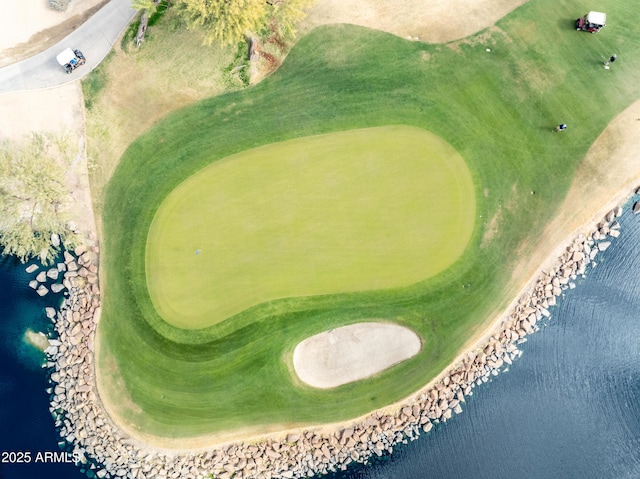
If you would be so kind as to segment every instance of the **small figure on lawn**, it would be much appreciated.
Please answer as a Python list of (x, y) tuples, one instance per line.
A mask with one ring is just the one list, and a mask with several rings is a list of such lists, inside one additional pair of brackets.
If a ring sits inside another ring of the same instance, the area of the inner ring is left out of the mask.
[(556, 128), (552, 131), (557, 132), (558, 132), (566, 130), (567, 126), (566, 124), (562, 123), (555, 127)]
[(612, 63), (616, 61), (617, 57), (616, 53), (615, 55), (614, 53), (609, 59), (604, 62), (604, 66), (607, 67)]

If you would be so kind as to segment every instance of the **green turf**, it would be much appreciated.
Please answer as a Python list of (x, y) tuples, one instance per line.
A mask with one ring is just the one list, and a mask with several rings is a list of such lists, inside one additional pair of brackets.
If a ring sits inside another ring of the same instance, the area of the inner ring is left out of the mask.
[(375, 290), (408, 285), (429, 278), (451, 265), (463, 252), (471, 236), (475, 217), (475, 198), (471, 176), (461, 157), (445, 142), (423, 130), (405, 126), (390, 126), (308, 137), (249, 150), (214, 163), (185, 181), (164, 200), (152, 223), (147, 244), (147, 280), (152, 301), (164, 319), (175, 326), (194, 329), (210, 326), (262, 302), (288, 297)]
[[(617, 114), (640, 97), (640, 24), (635, 3), (603, 0), (597, 9), (607, 12), (609, 24), (600, 34), (576, 33), (572, 22), (589, 9), (582, 2), (565, 0), (532, 0), (499, 22), (496, 27), (453, 45), (427, 45), (348, 25), (320, 27), (301, 40), (275, 74), (256, 87), (201, 102), (167, 117), (130, 146), (109, 185), (103, 215), (103, 309), (98, 331), (98, 371), (109, 386), (100, 390), (125, 418), (146, 431), (162, 435), (181, 436), (270, 423), (309, 424), (346, 419), (403, 398), (433, 378), (497, 309), (514, 299), (506, 294), (514, 265), (541, 233), (568, 189), (574, 171), (600, 132)], [(384, 290), (280, 299), (259, 304), (202, 331), (181, 329), (164, 322), (154, 309), (146, 286), (145, 251), (150, 224), (159, 206), (178, 185), (212, 162), (259, 146), (325, 133), (397, 124), (411, 125), (435, 133), (459, 152), (471, 171), (475, 190), (476, 220), (471, 240), (461, 257), (445, 271), (411, 286)], [(367, 318), (386, 318), (431, 339), (417, 356), (373, 378), (323, 392), (298, 385), (289, 369), (293, 349), (300, 340), (329, 328), (356, 322)], [(619, 60), (607, 71), (602, 66), (602, 56), (616, 52)], [(550, 130), (561, 121), (568, 124), (568, 131), (556, 135)], [(488, 240), (485, 234), (490, 224), (496, 228)]]

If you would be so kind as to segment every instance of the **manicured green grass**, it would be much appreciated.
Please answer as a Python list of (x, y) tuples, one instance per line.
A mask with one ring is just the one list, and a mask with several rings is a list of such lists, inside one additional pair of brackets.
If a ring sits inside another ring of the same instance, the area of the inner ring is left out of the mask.
[[(126, 419), (147, 432), (171, 436), (183, 436), (264, 424), (310, 424), (350, 418), (402, 398), (422, 386), (452, 360), (471, 335), (484, 326), (490, 315), (511, 301), (509, 279), (519, 254), (538, 236), (566, 192), (575, 169), (597, 136), (611, 119), (640, 96), (640, 24), (634, 3), (604, 0), (597, 7), (608, 14), (609, 25), (598, 35), (575, 32), (572, 22), (589, 8), (577, 1), (533, 0), (510, 14), (493, 29), (455, 45), (427, 45), (348, 25), (319, 28), (301, 40), (277, 73), (254, 88), (207, 100), (168, 116), (129, 147), (109, 185), (103, 215), (103, 311), (98, 333), (100, 352), (97, 369), (107, 385), (100, 391)], [(374, 291), (279, 299), (259, 304), (215, 325), (201, 330), (179, 329), (162, 320), (153, 307), (146, 284), (145, 251), (150, 225), (160, 205), (179, 184), (212, 162), (255, 147), (323, 133), (398, 124), (411, 125), (433, 132), (454, 147), (467, 163), (474, 181), (477, 217), (471, 241), (461, 257), (443, 272), (411, 286)], [(419, 355), (373, 378), (324, 392), (301, 386), (290, 373), (291, 354), (297, 342), (320, 331), (368, 318), (384, 318), (405, 325), (429, 339)], [(616, 52), (619, 58), (609, 71), (602, 69), (601, 56)], [(550, 132), (561, 121), (570, 127), (562, 135)]]
[(470, 239), (475, 219), (475, 196), (470, 174), (462, 158), (449, 145), (421, 129), (404, 126), (390, 126), (307, 137), (249, 150), (214, 163), (178, 186), (161, 205), (153, 221), (147, 243), (147, 281), (152, 301), (163, 318), (174, 326), (194, 329), (211, 326), (260, 303), (281, 298), (384, 289), (409, 285), (433, 276), (448, 267), (461, 255)]

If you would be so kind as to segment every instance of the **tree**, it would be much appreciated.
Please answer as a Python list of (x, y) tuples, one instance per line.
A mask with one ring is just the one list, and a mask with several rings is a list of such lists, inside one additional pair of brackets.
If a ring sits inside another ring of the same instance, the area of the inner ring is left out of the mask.
[(304, 15), (304, 9), (311, 4), (313, 0), (180, 0), (177, 4), (189, 28), (202, 29), (205, 34), (205, 43), (210, 45), (215, 41), (225, 44), (234, 44), (253, 33), (262, 31), (274, 20), (283, 26), (282, 32), (292, 32), (294, 23)]
[(233, 44), (242, 39), (246, 32), (256, 31), (263, 23), (268, 6), (264, 0), (180, 0), (179, 4), (180, 10), (189, 28), (204, 30), (205, 41), (209, 46), (215, 41), (225, 44)]
[(144, 41), (144, 37), (148, 23), (149, 19), (149, 15), (156, 11), (159, 3), (157, 0), (132, 0), (131, 7), (134, 9), (142, 11), (141, 15), (140, 24), (135, 38), (136, 42), (136, 46), (140, 46), (141, 42)]
[(269, 26), (271, 33), (281, 39), (292, 38), (295, 34), (295, 24), (305, 16), (305, 11), (313, 2), (313, 0), (268, 0), (269, 10)]
[(70, 135), (55, 136), (51, 134), (34, 133), (19, 143), (7, 141), (0, 142), (0, 246), (3, 254), (16, 255), (23, 263), (34, 257), (39, 257), (43, 264), (51, 264), (60, 248), (60, 243), (69, 248), (76, 244), (78, 239), (77, 234), (69, 229), (66, 211), (70, 197), (69, 192), (65, 184), (66, 172), (77, 153), (77, 147)]

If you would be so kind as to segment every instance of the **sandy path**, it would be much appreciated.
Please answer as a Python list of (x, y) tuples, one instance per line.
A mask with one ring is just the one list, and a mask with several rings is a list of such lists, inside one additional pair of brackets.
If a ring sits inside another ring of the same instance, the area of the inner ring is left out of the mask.
[[(488, 26), (526, 0), (407, 0), (391, 9), (386, 1), (378, 0), (319, 0), (310, 12), (301, 29), (306, 31), (320, 24), (348, 22), (433, 42), (453, 40), (472, 33)], [(55, 89), (0, 95), (0, 137), (15, 139), (30, 131), (59, 131), (67, 129), (78, 133), (84, 151), (84, 121), (81, 102), (82, 95), (78, 82)], [(0, 66), (22, 58), (25, 50), (36, 46), (44, 48), (54, 41), (48, 35), (39, 35), (64, 24), (74, 28), (73, 19), (78, 18), (100, 5), (104, 0), (73, 0), (66, 12), (57, 12), (49, 8), (46, 0), (3, 1), (3, 14), (0, 18)], [(73, 189), (75, 210), (73, 214), (78, 226), (86, 231), (95, 231), (95, 223), (86, 175), (86, 155), (83, 156), (68, 183)], [(460, 12), (468, 12), (465, 22), (459, 21)]]
[(407, 0), (393, 2), (386, 0), (318, 0), (308, 13), (300, 30), (305, 32), (317, 26), (332, 23), (348, 23), (385, 31), (399, 36), (433, 43), (446, 42), (459, 39), (479, 31), (491, 25), (517, 7), (524, 4), (527, 0)]
[[(316, 26), (331, 23), (351, 23), (429, 42), (446, 42), (467, 36), (489, 26), (527, 0), (405, 0), (401, 2), (390, 2), (383, 0), (318, 0), (309, 12), (301, 29), (307, 31)], [(48, 7), (48, 0), (3, 0), (0, 21), (0, 65), (5, 65), (23, 58), (23, 53), (27, 44), (51, 42), (52, 35), (57, 35), (55, 28), (67, 22), (69, 31), (74, 28), (73, 19), (80, 20), (85, 12), (101, 4), (104, 0), (72, 0), (66, 12), (58, 12)]]
[(0, 136), (13, 139), (18, 139), (31, 131), (50, 131), (77, 130), (81, 133), (83, 120), (83, 106), (80, 100), (82, 95), (79, 84), (76, 82), (52, 89), (40, 90), (29, 92), (21, 92), (9, 93), (0, 95)]

